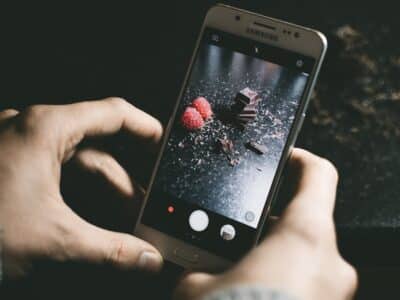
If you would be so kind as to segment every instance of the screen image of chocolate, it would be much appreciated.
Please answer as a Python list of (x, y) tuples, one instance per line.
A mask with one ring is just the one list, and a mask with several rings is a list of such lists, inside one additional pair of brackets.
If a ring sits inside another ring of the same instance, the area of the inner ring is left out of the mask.
[(238, 118), (250, 119), (254, 119), (256, 117), (256, 113), (245, 113), (243, 112), (238, 114)]
[(260, 98), (257, 92), (247, 87), (238, 92), (235, 98), (235, 103), (232, 107), (232, 111), (234, 114), (234, 118), (238, 126), (244, 129), (247, 124), (255, 119), (257, 115), (257, 104)]
[(254, 91), (247, 87), (243, 89), (236, 95), (236, 101), (238, 101), (242, 102), (247, 105), (250, 104), (256, 103), (259, 98), (259, 97), (258, 93)]
[(266, 153), (268, 151), (267, 147), (256, 142), (252, 141), (251, 141), (246, 144), (246, 147), (256, 153), (261, 155)]
[(255, 114), (257, 112), (256, 107), (255, 105), (249, 105), (245, 106), (242, 110), (242, 113), (253, 113)]

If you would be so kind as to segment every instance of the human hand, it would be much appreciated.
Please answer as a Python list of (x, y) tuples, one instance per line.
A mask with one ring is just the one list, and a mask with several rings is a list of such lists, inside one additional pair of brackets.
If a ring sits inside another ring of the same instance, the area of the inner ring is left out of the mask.
[(235, 285), (263, 285), (269, 288), (280, 290), (301, 299), (351, 299), (356, 289), (357, 283), (357, 275), (353, 267), (346, 262), (340, 255), (337, 247), (333, 215), (338, 177), (336, 170), (331, 163), (304, 150), (295, 149), (290, 160), (290, 167), (295, 173), (298, 180), (292, 201), (285, 210), (281, 218), (272, 228), (270, 233), (261, 244), (251, 251), (246, 257), (230, 270), (220, 275), (213, 275), (201, 273), (193, 273), (185, 277), (179, 284), (175, 292), (175, 299), (198, 299), (202, 296), (214, 290)]
[(97, 264), (107, 263), (123, 269), (137, 269), (157, 272), (162, 267), (162, 257), (156, 249), (146, 242), (127, 234), (114, 232), (102, 229), (86, 222), (76, 214), (66, 205), (60, 192), (60, 181), (62, 164), (74, 157), (85, 167), (101, 174), (122, 193), (131, 197), (135, 192), (135, 188), (126, 172), (112, 156), (104, 152), (92, 149), (79, 150), (75, 147), (86, 137), (109, 135), (125, 130), (153, 145), (157, 144), (162, 134), (162, 127), (157, 120), (123, 100), (118, 98), (110, 98), (100, 101), (92, 101), (60, 106), (39, 105), (30, 107), (21, 113), (13, 110), (0, 111), (0, 228), (3, 232), (2, 244), (3, 252), (4, 274), (11, 278), (23, 276), (29, 271), (35, 261), (41, 259), (49, 259), (57, 261), (85, 261)]

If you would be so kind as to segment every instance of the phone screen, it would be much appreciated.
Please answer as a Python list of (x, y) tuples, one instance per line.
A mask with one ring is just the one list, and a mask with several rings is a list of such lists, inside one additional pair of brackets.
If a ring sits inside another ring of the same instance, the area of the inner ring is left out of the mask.
[(167, 139), (144, 211), (142, 223), (174, 237), (224, 257), (236, 260), (253, 245), (260, 219), (269, 199), (271, 188), (299, 107), (315, 62), (313, 58), (210, 28), (205, 28), (203, 35), (170, 131)]

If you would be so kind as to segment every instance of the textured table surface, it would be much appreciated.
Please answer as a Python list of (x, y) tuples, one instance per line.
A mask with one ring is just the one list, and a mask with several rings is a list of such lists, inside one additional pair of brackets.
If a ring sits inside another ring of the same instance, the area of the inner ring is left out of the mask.
[[(388, 252), (396, 256), (396, 250), (392, 244), (399, 237), (400, 217), (400, 190), (398, 182), (400, 175), (400, 79), (400, 44), (397, 31), (400, 24), (395, 12), (395, 2), (385, 1), (377, 7), (369, 3), (351, 4), (346, 1), (229, 1), (228, 3), (319, 29), (328, 36), (330, 47), (298, 144), (332, 160), (339, 170), (341, 177), (335, 216), (343, 249), (351, 259), (370, 262), (388, 262)], [(20, 12), (5, 22), (1, 54), (1, 74), (2, 82), (0, 108), (11, 107), (21, 108), (34, 103), (65, 103), (114, 95), (122, 96), (166, 122), (180, 87), (203, 16), (213, 1), (192, 1), (182, 4), (171, 3), (162, 7), (99, 7), (95, 10), (72, 9), (32, 15), (27, 12)], [(391, 262), (399, 260), (392, 257)]]

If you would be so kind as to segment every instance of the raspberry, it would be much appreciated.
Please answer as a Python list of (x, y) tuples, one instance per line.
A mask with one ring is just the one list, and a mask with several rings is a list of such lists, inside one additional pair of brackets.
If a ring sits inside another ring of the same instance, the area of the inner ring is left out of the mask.
[(195, 108), (191, 107), (187, 107), (184, 112), (181, 118), (181, 122), (184, 128), (188, 130), (195, 130), (199, 129), (204, 126), (204, 122), (202, 117), (200, 114)]
[(202, 97), (198, 97), (192, 102), (192, 106), (198, 111), (203, 118), (205, 120), (206, 120), (212, 116), (213, 114), (210, 103), (208, 102), (206, 98)]

